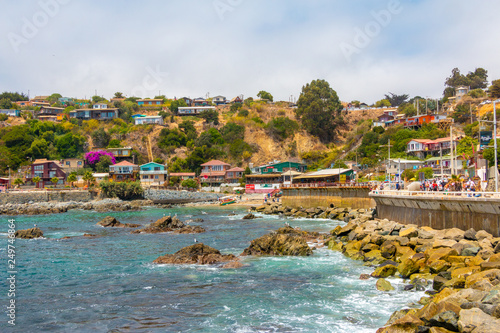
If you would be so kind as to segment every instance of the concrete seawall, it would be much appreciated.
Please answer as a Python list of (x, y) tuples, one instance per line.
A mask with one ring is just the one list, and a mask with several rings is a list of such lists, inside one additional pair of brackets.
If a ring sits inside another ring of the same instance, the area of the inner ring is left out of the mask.
[(435, 229), (442, 229), (455, 227), (464, 230), (472, 228), (476, 230), (484, 230), (490, 233), (496, 237), (500, 237), (500, 199), (477, 197), (464, 197), (442, 196), (438, 197), (421, 195), (417, 196), (409, 195), (397, 195), (399, 196), (376, 194), (369, 195), (375, 200), (377, 207), (377, 213), (379, 218), (392, 220), (406, 224), (415, 224), (419, 226), (429, 226)]
[(283, 205), (295, 208), (297, 208), (301, 206), (305, 208), (326, 207), (333, 203), (336, 207), (367, 208), (375, 207), (375, 201), (369, 197), (370, 188), (360, 187), (313, 187), (311, 188), (286, 188), (282, 189), (283, 195), (282, 199)]
[(174, 204), (183, 203), (198, 202), (215, 201), (223, 195), (219, 193), (191, 192), (187, 191), (162, 190), (146, 189), (144, 192), (144, 198), (151, 200), (155, 203), (170, 204), (168, 203)]
[(87, 191), (77, 191), (73, 190), (71, 191), (48, 191), (18, 192), (0, 193), (0, 205), (4, 205), (9, 203), (14, 204), (23, 204), (33, 202), (47, 202), (51, 201), (58, 202), (66, 202), (70, 201), (81, 202), (88, 202), (96, 199), (94, 193)]

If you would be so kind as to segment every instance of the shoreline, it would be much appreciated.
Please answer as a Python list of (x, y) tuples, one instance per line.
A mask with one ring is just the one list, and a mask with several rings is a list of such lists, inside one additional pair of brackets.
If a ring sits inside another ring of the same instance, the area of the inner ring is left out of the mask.
[(255, 209), (265, 214), (282, 214), (286, 216), (314, 218), (316, 217), (338, 219), (343, 217), (347, 224), (342, 227), (338, 226), (330, 232), (330, 238), (323, 242), (330, 250), (342, 252), (346, 257), (356, 260), (363, 260), (367, 265), (376, 268), (372, 274), (359, 276), (361, 280), (376, 279), (376, 288), (381, 292), (395, 290), (386, 277), (399, 277), (406, 285), (403, 292), (426, 291), (427, 296), (422, 297), (418, 303), (421, 307), (417, 309), (408, 306), (393, 313), (385, 325), (377, 330), (377, 333), (406, 332), (500, 332), (500, 237), (495, 237), (483, 230), (476, 231), (472, 229), (466, 231), (456, 228), (439, 230), (413, 225), (407, 225), (385, 219), (375, 219), (362, 210), (336, 208), (322, 208), (298, 210), (278, 205), (268, 204)]

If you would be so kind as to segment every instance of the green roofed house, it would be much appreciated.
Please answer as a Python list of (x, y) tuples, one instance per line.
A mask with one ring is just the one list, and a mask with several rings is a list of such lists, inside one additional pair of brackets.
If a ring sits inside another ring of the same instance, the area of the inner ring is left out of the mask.
[(140, 166), (140, 178), (141, 184), (146, 185), (161, 185), (167, 180), (168, 172), (165, 165), (153, 162), (149, 162)]
[(289, 161), (285, 162), (278, 161), (274, 161), (264, 165), (259, 166), (253, 169), (252, 173), (260, 174), (264, 174), (277, 173), (281, 174), (287, 171), (295, 171), (303, 173), (307, 171), (307, 165), (302, 163)]

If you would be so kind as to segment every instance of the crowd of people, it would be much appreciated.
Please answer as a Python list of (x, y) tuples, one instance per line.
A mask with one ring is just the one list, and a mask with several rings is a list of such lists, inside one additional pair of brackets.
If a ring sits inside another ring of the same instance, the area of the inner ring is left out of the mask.
[[(441, 178), (436, 178), (423, 181), (420, 182), (420, 190), (422, 191), (461, 192), (475, 192), (480, 190), (479, 184), (471, 178), (467, 179), (462, 178), (456, 179), (449, 179), (446, 177)], [(400, 182), (395, 182), (391, 189), (402, 190), (404, 189), (404, 183)], [(379, 190), (390, 189), (387, 183), (381, 183), (378, 188)]]

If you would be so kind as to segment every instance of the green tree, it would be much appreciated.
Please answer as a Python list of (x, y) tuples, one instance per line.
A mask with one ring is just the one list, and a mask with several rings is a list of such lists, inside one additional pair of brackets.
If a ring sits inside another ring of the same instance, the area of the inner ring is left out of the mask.
[(210, 128), (209, 130), (201, 133), (199, 137), (195, 140), (195, 145), (196, 147), (200, 147), (205, 146), (209, 148), (213, 146), (213, 145), (217, 145), (224, 144), (224, 140), (220, 133), (217, 129), (213, 128)]
[(232, 105), (231, 103), (230, 110), (231, 112), (235, 112), (241, 109), (242, 107), (242, 103), (233, 103)]
[[(495, 161), (494, 154), (495, 156), (494, 149), (494, 142), (492, 139), (490, 143), (489, 142), (489, 147), (484, 150), (483, 155), (484, 159), (488, 160), (489, 166), (494, 166), (495, 162), (494, 159)], [(499, 165), (500, 167), (500, 163), (498, 160), (500, 157), (500, 139), (497, 139), (497, 165)]]
[(401, 175), (402, 179), (409, 180), (415, 178), (415, 171), (411, 169), (405, 169), (402, 173)]
[(106, 155), (104, 155), (100, 157), (99, 162), (98, 161), (95, 165), (95, 168), (96, 172), (103, 173), (109, 172), (109, 166), (112, 165), (113, 165), (113, 163), (110, 156)]
[(390, 107), (391, 105), (390, 101), (387, 99), (384, 99), (380, 100), (375, 103), (375, 107)]
[(198, 183), (193, 179), (187, 179), (182, 181), (181, 186), (187, 188), (198, 188)]
[(264, 100), (268, 100), (272, 102), (273, 100), (273, 96), (268, 92), (262, 90), (256, 95), (260, 98)]
[(477, 88), (479, 89), (474, 89), (470, 91), (469, 91), (468, 95), (472, 97), (473, 98), (477, 98), (486, 97), (486, 92), (482, 89), (481, 89)]
[(66, 134), (59, 138), (56, 142), (56, 147), (59, 154), (62, 158), (76, 157), (78, 154), (83, 152), (83, 146), (85, 142), (85, 138), (82, 136), (77, 134), (73, 135), (71, 132)]
[(469, 105), (463, 104), (456, 106), (455, 110), (451, 116), (454, 120), (456, 122), (462, 124), (468, 121), (470, 121), (470, 109)]
[(119, 139), (111, 139), (108, 144), (107, 148), (118, 148), (122, 147), (121, 142)]
[(489, 87), (489, 91), (490, 97), (496, 99), (496, 98), (500, 98), (500, 79), (492, 81), (492, 85)]
[(269, 135), (279, 140), (284, 140), (294, 135), (299, 128), (298, 123), (292, 120), (287, 117), (278, 117), (271, 120), (267, 125), (267, 131)]
[(95, 181), (95, 179), (91, 171), (86, 171), (82, 178), (83, 180), (87, 182), (87, 186), (91, 187), (90, 186), (90, 183)]
[(398, 112), (401, 113), (405, 114), (407, 117), (411, 117), (416, 115), (417, 114), (417, 110), (412, 103), (403, 103), (405, 104), (401, 104), (398, 108)]
[(58, 93), (53, 93), (55, 94), (50, 95), (47, 100), (48, 100), (49, 103), (52, 104), (59, 102), (59, 99), (62, 98), (62, 95)]
[(49, 146), (46, 140), (44, 139), (35, 139), (32, 143), (30, 147), (27, 152), (28, 155), (36, 159), (39, 158), (47, 158), (49, 154)]
[(249, 113), (249, 111), (245, 109), (241, 109), (238, 113), (238, 117), (248, 117)]
[(16, 178), (13, 183), (15, 184), (13, 185), (20, 186), (24, 184), (24, 181), (20, 178)]
[(106, 99), (100, 96), (95, 95), (93, 96), (92, 97), (92, 102), (95, 103), (93, 104), (102, 102), (106, 101)]
[(406, 94), (398, 95), (391, 92), (388, 93), (390, 94), (386, 94), (385, 97), (385, 98), (388, 102), (389, 100), (390, 106), (397, 107), (404, 103), (408, 100), (409, 96), (409, 95)]
[(59, 182), (59, 178), (57, 177), (52, 177), (50, 181), (54, 184), (54, 186), (55, 188), (58, 182)]
[(425, 178), (428, 179), (432, 179), (434, 176), (432, 167), (425, 167), (417, 170), (419, 171), (417, 172), (424, 172)]
[(91, 133), (92, 140), (94, 146), (99, 148), (103, 148), (107, 147), (110, 141), (111, 137), (103, 128), (99, 128)]
[(187, 105), (184, 99), (179, 99), (181, 100), (175, 100), (170, 103), (170, 108), (169, 106), (170, 111), (174, 114), (178, 114), (178, 108), (181, 107), (186, 107)]
[(186, 134), (188, 140), (194, 140), (198, 137), (197, 132), (193, 121), (187, 120), (183, 120), (182, 123), (179, 124), (179, 128)]
[(114, 97), (115, 98), (124, 98), (123, 93), (121, 92), (115, 92)]
[(217, 111), (215, 110), (207, 110), (200, 113), (199, 116), (200, 117), (204, 119), (206, 123), (213, 123), (214, 125), (218, 125), (219, 123), (219, 115)]
[(220, 133), (225, 142), (232, 142), (238, 139), (244, 139), (245, 131), (245, 127), (232, 122), (228, 122), (226, 125), (221, 128)]
[(343, 107), (336, 93), (325, 80), (314, 80), (302, 88), (302, 92), (298, 101), (298, 107), (295, 112), (298, 119), (300, 119), (305, 130), (311, 134), (317, 136), (323, 142), (330, 142), (336, 137), (338, 125), (344, 123), (340, 113)]
[(454, 94), (454, 89), (460, 86), (467, 86), (471, 89), (482, 89), (486, 88), (488, 83), (487, 79), (488, 75), (486, 70), (482, 68), (476, 68), (474, 72), (470, 72), (466, 75), (461, 74), (459, 68), (454, 68), (451, 75), (445, 80), (445, 84), (446, 88), (443, 94), (447, 97), (453, 96), (452, 91)]
[(41, 181), (41, 178), (38, 176), (35, 176), (32, 180), (35, 184), (38, 189), (39, 182)]
[(69, 174), (67, 178), (67, 182), (70, 182), (71, 186), (72, 187), (73, 187), (73, 183), (77, 181), (77, 178), (75, 173), (70, 173), (72, 174)]
[(3, 98), (4, 99), (0, 99), (0, 109), (9, 109), (11, 108), (13, 104), (12, 103), (9, 99)]
[(158, 146), (163, 149), (167, 150), (170, 147), (179, 148), (177, 147), (185, 146), (187, 142), (187, 136), (182, 132), (177, 129), (163, 128), (160, 133), (159, 137)]
[(153, 162), (161, 164), (165, 164), (165, 160), (163, 158), (157, 157), (153, 160)]
[(456, 148), (456, 151), (458, 155), (462, 155), (464, 154), (470, 158), (473, 154), (473, 150), (476, 151), (478, 143), (477, 139), (475, 139), (467, 136), (463, 138), (462, 138), (458, 144)]
[(28, 96), (22, 93), (12, 92), (4, 92), (0, 94), (0, 100), (5, 99), (7, 99), (13, 102), (18, 101), (27, 101), (29, 100)]

